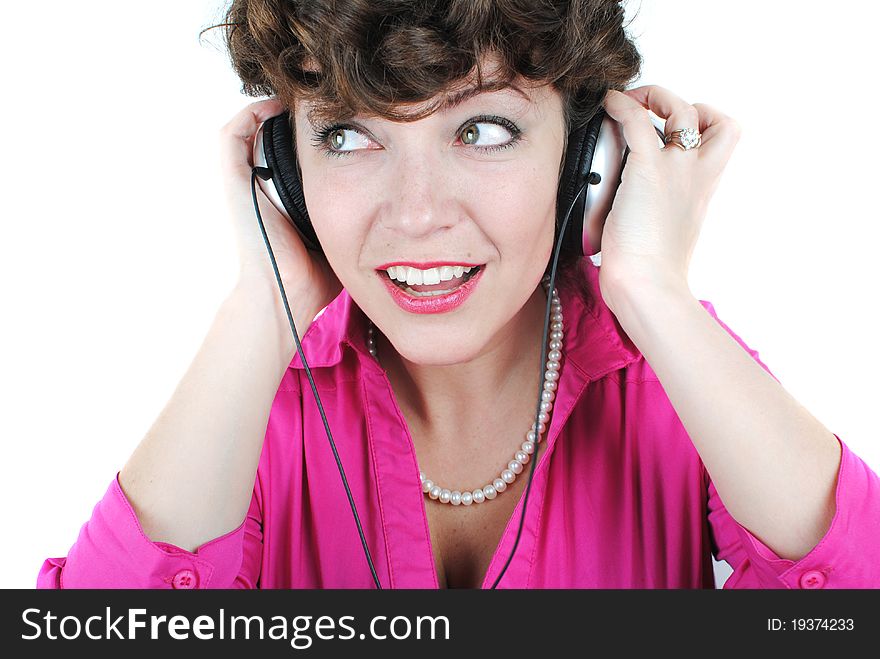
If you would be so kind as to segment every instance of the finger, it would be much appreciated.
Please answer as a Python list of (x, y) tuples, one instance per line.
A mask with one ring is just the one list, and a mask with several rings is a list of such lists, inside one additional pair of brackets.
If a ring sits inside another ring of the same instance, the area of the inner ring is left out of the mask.
[(650, 157), (660, 152), (658, 145), (658, 136), (647, 110), (638, 102), (624, 93), (613, 90), (609, 90), (605, 97), (603, 104), (607, 114), (621, 125), (626, 143), (632, 152)]
[(231, 174), (249, 179), (253, 165), (253, 139), (259, 127), (266, 119), (279, 114), (284, 111), (284, 104), (279, 100), (274, 98), (251, 103), (233, 117), (220, 131), (220, 153), (222, 165)]
[(718, 152), (729, 156), (741, 136), (741, 128), (737, 121), (712, 106), (701, 103), (695, 103), (694, 106), (698, 111), (700, 118), (700, 124), (699, 129), (702, 134), (702, 143), (700, 148), (714, 153)]
[[(656, 85), (646, 85), (630, 90), (626, 90), (624, 94), (666, 121), (665, 134), (669, 135), (676, 130), (688, 128), (698, 129), (700, 118), (697, 109), (666, 88)], [(670, 143), (663, 149), (681, 151), (680, 147)]]

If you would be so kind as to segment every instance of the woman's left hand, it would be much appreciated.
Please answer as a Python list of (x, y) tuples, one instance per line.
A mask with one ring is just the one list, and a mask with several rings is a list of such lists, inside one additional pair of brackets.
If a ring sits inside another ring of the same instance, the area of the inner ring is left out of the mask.
[[(604, 226), (601, 241), (600, 289), (608, 307), (614, 312), (614, 296), (622, 286), (682, 286), (688, 291), (687, 277), (691, 256), (696, 244), (709, 202), (740, 136), (740, 128), (736, 121), (706, 104), (689, 104), (666, 89), (655, 85), (647, 85), (623, 92), (609, 91), (604, 101), (606, 113), (620, 123), (630, 151), (612, 207)], [(661, 149), (656, 131), (647, 110), (666, 120), (666, 133), (685, 128), (696, 128), (702, 135), (701, 146), (686, 151), (671, 143)]]

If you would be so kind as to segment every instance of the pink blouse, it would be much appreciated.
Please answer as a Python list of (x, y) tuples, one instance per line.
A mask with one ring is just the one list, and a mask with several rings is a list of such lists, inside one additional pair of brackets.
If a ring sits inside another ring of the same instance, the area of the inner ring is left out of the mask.
[[(728, 513), (657, 377), (600, 297), (597, 266), (587, 257), (579, 261), (580, 281), (557, 281), (567, 331), (560, 380), (547, 434), (539, 454), (520, 544), (499, 588), (715, 588), (711, 554), (734, 569), (724, 588), (880, 588), (880, 566), (874, 551), (880, 540), (880, 478), (838, 438), (842, 453), (836, 489), (836, 511), (827, 533), (809, 553), (797, 561), (780, 558)], [(46, 559), (36, 585), (45, 588), (374, 588), (350, 508), (306, 374), (297, 354), (283, 376), (272, 405), (249, 511), (240, 526), (190, 552), (167, 543), (152, 542), (145, 534), (115, 477), (65, 557)], [(366, 317), (344, 289), (313, 323), (301, 340), (353, 494), (380, 581), (384, 588), (438, 588), (426, 510), (412, 440), (384, 370), (368, 352)], [(522, 498), (508, 523), (483, 580), (483, 588), (491, 586), (511, 551), (520, 517)], [(769, 372), (754, 352), (718, 318), (711, 303), (700, 301), (710, 314)]]

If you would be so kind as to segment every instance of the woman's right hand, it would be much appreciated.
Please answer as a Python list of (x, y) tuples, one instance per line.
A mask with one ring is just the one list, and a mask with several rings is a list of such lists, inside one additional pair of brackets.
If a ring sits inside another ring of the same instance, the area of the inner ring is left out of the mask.
[[(221, 172), (238, 249), (240, 263), (239, 286), (263, 288), (267, 285), (277, 292), (277, 281), (254, 209), (251, 188), (251, 173), (253, 165), (253, 147), (255, 135), (263, 121), (284, 111), (284, 105), (277, 98), (250, 103), (231, 119), (220, 131)], [(256, 191), (260, 212), (289, 303), (317, 313), (340, 293), (342, 286), (326, 259), (323, 255), (307, 249), (288, 219), (278, 211), (261, 190), (257, 181)]]

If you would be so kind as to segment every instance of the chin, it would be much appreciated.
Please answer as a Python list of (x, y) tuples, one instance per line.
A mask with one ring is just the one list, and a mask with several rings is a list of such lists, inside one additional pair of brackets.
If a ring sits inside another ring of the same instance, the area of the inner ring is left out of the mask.
[[(392, 344), (401, 357), (412, 363), (425, 366), (447, 366), (470, 361), (478, 355), (480, 346), (473, 335), (468, 338), (472, 339), (465, 343), (449, 340), (449, 336), (444, 336), (441, 341), (423, 340), (408, 338), (401, 341), (393, 341), (386, 334), (386, 339)], [(382, 357), (380, 352), (379, 360), (381, 363)]]

